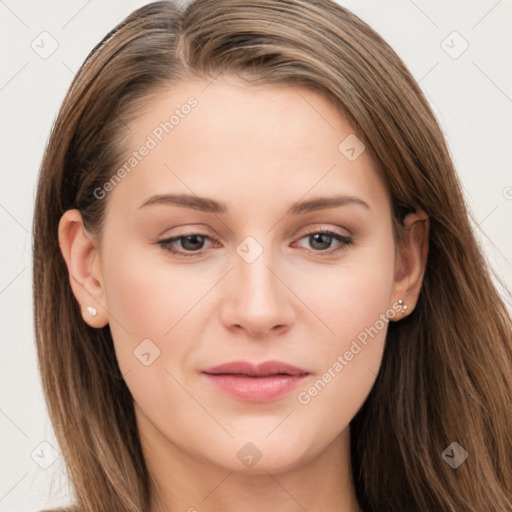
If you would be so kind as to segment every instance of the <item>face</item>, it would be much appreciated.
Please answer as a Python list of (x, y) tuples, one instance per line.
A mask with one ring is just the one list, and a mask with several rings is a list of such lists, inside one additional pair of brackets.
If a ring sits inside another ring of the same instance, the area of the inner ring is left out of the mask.
[(107, 203), (105, 223), (101, 234), (98, 263), (108, 318), (121, 371), (134, 398), (138, 423), (145, 435), (157, 438), (171, 449), (237, 471), (250, 467), (249, 457), (259, 460), (252, 470), (275, 472), (295, 467), (315, 457), (344, 434), (372, 388), (381, 363), (387, 326), (384, 320), (398, 298), (394, 288), (395, 248), (392, 232), (390, 199), (369, 154), (355, 137), (353, 128), (329, 102), (309, 90), (284, 86), (252, 87), (224, 78), (213, 83), (191, 82), (167, 90), (146, 104), (144, 113), (130, 124), (125, 170), (96, 194)]

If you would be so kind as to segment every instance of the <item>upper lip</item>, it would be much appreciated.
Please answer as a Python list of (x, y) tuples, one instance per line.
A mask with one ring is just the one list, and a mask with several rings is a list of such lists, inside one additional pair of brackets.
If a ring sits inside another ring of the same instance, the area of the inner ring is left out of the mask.
[(297, 367), (280, 361), (270, 360), (272, 361), (266, 361), (256, 365), (245, 361), (236, 361), (230, 362), (202, 370), (203, 373), (215, 375), (224, 374), (239, 374), (256, 377), (260, 377), (280, 374), (295, 375), (304, 375), (309, 373), (305, 370)]

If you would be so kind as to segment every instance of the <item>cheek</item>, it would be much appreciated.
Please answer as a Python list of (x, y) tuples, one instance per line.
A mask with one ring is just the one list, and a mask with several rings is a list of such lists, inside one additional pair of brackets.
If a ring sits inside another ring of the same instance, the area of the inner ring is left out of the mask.
[[(158, 418), (167, 418), (177, 406), (182, 412), (191, 407), (183, 390), (171, 376), (167, 370), (181, 366), (174, 361), (184, 362), (191, 348), (185, 336), (191, 332), (185, 329), (189, 319), (187, 313), (208, 289), (206, 281), (190, 272), (186, 273), (180, 266), (172, 267), (152, 251), (134, 246), (124, 247), (120, 244), (105, 250), (103, 264), (107, 307), (109, 314), (109, 323), (118, 364), (136, 403), (142, 405), (145, 412)], [(172, 351), (169, 343), (179, 338), (185, 343), (172, 343)], [(176, 375), (180, 382), (182, 376)]]
[[(124, 248), (120, 245), (106, 249), (102, 263), (104, 274), (106, 305), (109, 315), (109, 322), (120, 367), (128, 371), (137, 361), (134, 357), (134, 351), (145, 340), (150, 339), (161, 351), (172, 335), (173, 328), (184, 320), (187, 313), (208, 289), (208, 285), (211, 281), (191, 272), (185, 272), (178, 266), (166, 265), (164, 260), (154, 251), (135, 247)], [(152, 260), (153, 255), (157, 261)]]
[(352, 341), (362, 333), (363, 339), (365, 330), (377, 322), (382, 332), (381, 317), (390, 307), (394, 276), (394, 245), (385, 236), (378, 243), (374, 243), (369, 247), (362, 247), (350, 254), (335, 268), (327, 267), (314, 273), (308, 272), (311, 276), (304, 284), (302, 291), (305, 301), (312, 311), (316, 312), (321, 320), (324, 342), (330, 340), (317, 349), (332, 358), (333, 353), (348, 350)]
[(375, 250), (360, 251), (356, 260), (347, 259), (346, 265), (340, 266), (339, 271), (332, 278), (326, 292), (309, 295), (313, 310), (318, 311), (321, 319), (331, 330), (331, 334), (322, 336), (320, 345), (314, 348), (317, 359), (317, 373), (297, 394), (297, 402), (312, 414), (322, 417), (327, 432), (332, 429), (332, 435), (342, 425), (348, 424), (364, 402), (374, 383), (381, 364), (388, 324), (387, 315), (393, 314), (391, 300), (394, 264), (394, 247), (383, 239)]

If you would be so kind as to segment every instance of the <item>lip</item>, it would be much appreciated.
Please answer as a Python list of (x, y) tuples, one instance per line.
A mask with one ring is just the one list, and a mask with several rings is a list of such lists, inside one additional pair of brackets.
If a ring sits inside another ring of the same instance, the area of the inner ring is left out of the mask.
[(202, 370), (203, 374), (214, 384), (222, 390), (243, 400), (254, 402), (263, 402), (275, 399), (296, 387), (310, 373), (305, 370), (280, 361), (267, 361), (257, 365), (244, 361), (235, 361)]

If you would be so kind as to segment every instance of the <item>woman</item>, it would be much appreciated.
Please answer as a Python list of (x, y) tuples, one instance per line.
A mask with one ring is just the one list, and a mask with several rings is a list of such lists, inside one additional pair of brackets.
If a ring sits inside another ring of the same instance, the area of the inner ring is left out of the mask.
[(60, 110), (41, 168), (34, 224), (34, 293), (38, 354), (49, 410), (76, 494), (77, 511), (235, 510), (438, 511), (504, 511), (512, 509), (511, 425), (512, 357), (511, 320), (473, 234), (458, 179), (440, 129), (420, 89), (397, 55), (371, 28), (347, 10), (330, 1), (268, 0), (254, 3), (237, 0), (197, 0), (181, 8), (171, 2), (152, 3), (132, 13), (93, 50), (77, 74)]

